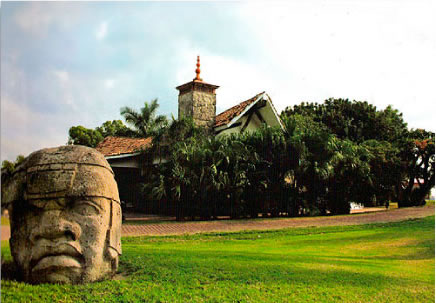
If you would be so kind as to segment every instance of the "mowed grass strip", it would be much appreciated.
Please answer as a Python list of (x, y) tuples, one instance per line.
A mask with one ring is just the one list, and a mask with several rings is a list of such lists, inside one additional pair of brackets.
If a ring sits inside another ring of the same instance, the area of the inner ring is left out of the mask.
[[(40, 285), (34, 286), (19, 282), (2, 280), (1, 302), (244, 302), (433, 302), (435, 293), (434, 274), (435, 221), (434, 217), (393, 223), (335, 227), (301, 228), (273, 231), (260, 231), (160, 237), (123, 237), (123, 254), (121, 258), (120, 273), (116, 280), (74, 286), (62, 285)], [(4, 240), (1, 248), (5, 259), (10, 260), (9, 248)]]
[(1, 225), (4, 226), (9, 226), (10, 224), (9, 218), (2, 216), (1, 217)]

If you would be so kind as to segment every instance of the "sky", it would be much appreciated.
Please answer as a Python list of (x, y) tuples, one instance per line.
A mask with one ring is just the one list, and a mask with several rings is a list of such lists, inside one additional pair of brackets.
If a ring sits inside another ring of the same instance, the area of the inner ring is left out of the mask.
[(381, 110), (390, 105), (399, 110), (410, 128), (422, 128), (435, 131), (434, 117), (436, 100), (436, 7), (435, 1), (310, 0), (306, 1), (230, 2), (1, 2), (1, 160), (14, 160), (20, 154), (25, 156), (38, 149), (67, 144), (69, 127), (79, 125), (93, 129), (108, 120), (121, 119), (120, 108), (126, 105), (138, 109), (156, 97), (160, 103), (159, 114), (177, 117), (177, 87), (195, 78), (196, 56), (201, 56), (201, 76), (205, 82), (221, 86), (217, 91), (217, 114), (263, 91), (267, 91), (279, 113), (285, 108), (306, 101), (321, 103), (330, 97), (371, 102)]

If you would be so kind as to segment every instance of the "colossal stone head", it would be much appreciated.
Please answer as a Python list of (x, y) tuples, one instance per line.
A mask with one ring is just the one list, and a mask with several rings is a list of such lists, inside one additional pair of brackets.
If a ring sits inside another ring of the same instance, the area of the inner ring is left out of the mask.
[(5, 187), (3, 194), (3, 203), (9, 204), (11, 231), (10, 247), (13, 258), (24, 280), (31, 283), (68, 283), (75, 284), (101, 280), (111, 276), (116, 272), (118, 265), (118, 258), (121, 253), (121, 210), (117, 186), (112, 170), (102, 154), (91, 148), (73, 145), (40, 150), (33, 153), (27, 157), (23, 164), (19, 166)]

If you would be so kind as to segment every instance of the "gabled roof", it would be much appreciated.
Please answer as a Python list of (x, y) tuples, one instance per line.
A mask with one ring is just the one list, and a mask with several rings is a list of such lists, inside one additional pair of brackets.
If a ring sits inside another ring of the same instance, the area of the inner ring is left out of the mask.
[(262, 92), (251, 98), (238, 104), (238, 105), (232, 107), (221, 113), (216, 116), (216, 119), (214, 127), (218, 127), (229, 123), (236, 117), (243, 113), (246, 108), (251, 104), (256, 101), (259, 97), (265, 93), (266, 92)]
[(135, 138), (119, 137), (107, 136), (103, 141), (99, 143), (96, 149), (106, 157), (127, 154), (132, 154), (140, 150), (151, 146), (152, 142), (152, 137), (146, 138)]
[(283, 128), (283, 125), (280, 118), (278, 113), (274, 106), (270, 97), (264, 92), (258, 94), (252, 98), (245, 101), (223, 112), (216, 116), (216, 121), (214, 127), (216, 129), (223, 129), (231, 127), (242, 117), (254, 106), (259, 102), (263, 100), (267, 103), (269, 107), (275, 118), (274, 119), (275, 122)]

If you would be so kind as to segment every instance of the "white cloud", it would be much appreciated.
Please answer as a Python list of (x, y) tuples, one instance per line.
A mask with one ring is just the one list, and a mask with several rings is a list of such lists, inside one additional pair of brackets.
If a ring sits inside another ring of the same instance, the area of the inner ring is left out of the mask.
[[(65, 121), (65, 117), (60, 115), (46, 113), (36, 112), (32, 110), (27, 106), (20, 105), (17, 101), (2, 95), (1, 128), (1, 156), (2, 160), (14, 160), (20, 153), (25, 156), (38, 149), (62, 145), (64, 145), (68, 139), (66, 134), (68, 122)], [(62, 132), (58, 131), (61, 127), (66, 129)]]
[(115, 82), (115, 80), (111, 79), (106, 79), (104, 82), (104, 86), (107, 88), (112, 88), (114, 86)]
[(71, 109), (76, 110), (78, 109), (76, 102), (75, 104), (74, 91), (76, 88), (73, 81), (71, 81), (70, 76), (70, 75), (67, 71), (63, 70), (56, 70), (52, 71), (52, 73), (59, 82), (57, 87), (54, 86), (53, 89), (57, 89), (57, 90), (59, 94), (58, 98), (60, 99), (59, 101), (66, 105), (70, 107)]
[[(46, 35), (50, 27), (52, 26), (64, 28), (70, 28), (75, 25), (81, 15), (83, 3), (74, 3), (74, 6), (67, 2), (32, 2), (24, 6), (15, 13), (14, 18), (16, 24), (24, 31), (36, 36), (41, 37)], [(64, 13), (68, 10), (68, 14)]]
[(61, 70), (54, 70), (53, 73), (58, 80), (62, 83), (66, 83), (69, 79), (69, 73), (67, 71)]
[(436, 68), (436, 41), (434, 31), (436, 27), (435, 6), (428, 2), (393, 2), (379, 3), (331, 1), (327, 7), (322, 1), (302, 2), (244, 3), (239, 12), (240, 18), (245, 20), (257, 37), (259, 44), (265, 51), (264, 63), (268, 62), (269, 67), (263, 70), (273, 82), (271, 95), (277, 108), (281, 111), (285, 106), (307, 101), (321, 102), (328, 97), (340, 97), (369, 101), (381, 109), (390, 104), (402, 111), (409, 126), (435, 129), (429, 114), (423, 115), (423, 109), (433, 108), (436, 97), (432, 82)]
[(36, 3), (32, 3), (31, 5), (27, 6), (18, 12), (15, 16), (16, 23), (25, 31), (35, 34), (40, 34), (45, 32), (49, 25), (53, 22), (54, 18), (54, 14), (48, 14), (44, 13), (44, 8)]
[(100, 24), (97, 29), (95, 33), (96, 38), (97, 40), (101, 40), (105, 38), (107, 34), (108, 24), (106, 21), (101, 23)]
[(201, 55), (201, 76), (205, 82), (221, 86), (217, 91), (217, 112), (222, 111), (265, 90), (271, 97), (279, 112), (286, 107), (305, 101), (322, 102), (329, 97), (365, 100), (374, 104), (381, 110), (390, 104), (404, 113), (404, 120), (413, 128), (435, 129), (431, 116), (427, 111), (435, 108), (436, 97), (432, 83), (436, 66), (436, 38), (431, 34), (436, 22), (426, 5), (397, 4), (389, 6), (361, 3), (354, 5), (335, 0), (332, 5), (326, 6), (319, 2), (309, 2), (309, 4), (277, 2), (269, 3), (244, 3), (237, 15), (252, 29), (257, 41), (249, 41), (263, 50), (264, 56), (255, 61), (222, 55), (206, 47), (198, 48), (190, 41), (178, 41), (178, 62), (175, 66), (177, 86), (195, 78), (196, 55)]

